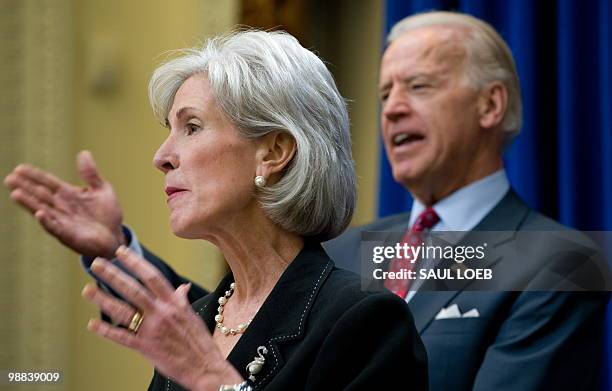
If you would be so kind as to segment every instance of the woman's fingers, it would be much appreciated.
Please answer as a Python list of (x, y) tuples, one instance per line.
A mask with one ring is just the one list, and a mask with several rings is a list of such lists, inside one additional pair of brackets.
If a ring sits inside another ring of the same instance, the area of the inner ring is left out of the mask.
[(80, 152), (77, 156), (77, 168), (82, 179), (90, 186), (94, 189), (101, 187), (104, 183), (104, 179), (101, 177), (94, 159), (92, 153), (85, 150)]
[(126, 300), (144, 312), (151, 311), (154, 307), (154, 298), (149, 291), (133, 278), (113, 264), (101, 258), (96, 258), (91, 265), (90, 269), (107, 284), (119, 293)]
[(183, 284), (178, 287), (175, 292), (179, 295), (177, 296), (187, 304), (189, 304), (188, 294), (192, 286), (192, 282), (188, 282), (190, 283)]
[(139, 280), (159, 298), (164, 300), (168, 299), (173, 295), (175, 291), (173, 287), (158, 269), (138, 255), (124, 246), (120, 246), (116, 252), (116, 256), (121, 260), (123, 265), (132, 273), (139, 278)]
[(74, 249), (74, 246), (68, 244), (70, 231), (72, 222), (66, 220), (66, 215), (61, 211), (55, 208), (45, 204), (43, 204), (34, 214), (35, 219), (39, 222), (48, 233), (55, 237), (63, 243)]
[(111, 317), (115, 323), (120, 324), (125, 326), (129, 325), (133, 318), (136, 310), (128, 304), (120, 300), (105, 292), (95, 285), (90, 283), (85, 286), (82, 292), (82, 296), (100, 307), (101, 311)]
[(52, 174), (39, 169), (28, 165), (23, 164), (15, 168), (14, 172), (21, 176), (25, 179), (32, 181), (47, 188), (51, 193), (54, 193), (60, 189), (60, 187), (66, 182), (64, 182)]
[(39, 200), (35, 197), (23, 190), (24, 189), (16, 188), (10, 193), (10, 198), (28, 211), (33, 214), (42, 209), (44, 204)]
[(28, 195), (28, 196), (36, 199), (38, 203), (44, 203), (49, 205), (53, 205), (53, 191), (49, 188), (34, 181), (20, 174), (12, 173), (5, 180), (5, 184), (11, 188), (14, 192), (19, 190), (23, 193)]
[(56, 237), (59, 237), (61, 234), (62, 227), (57, 215), (53, 210), (47, 207), (43, 206), (33, 214), (36, 219), (43, 227), (47, 232)]
[(124, 346), (138, 350), (139, 346), (139, 341), (135, 334), (125, 329), (118, 328), (98, 319), (91, 319), (88, 323), (87, 327), (88, 329), (101, 337), (109, 339)]

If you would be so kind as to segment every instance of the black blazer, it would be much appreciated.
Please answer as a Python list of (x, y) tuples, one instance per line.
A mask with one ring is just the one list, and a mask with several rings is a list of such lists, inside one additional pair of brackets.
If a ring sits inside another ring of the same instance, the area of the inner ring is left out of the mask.
[[(603, 356), (604, 336), (604, 322), (609, 296), (608, 292), (576, 293), (569, 292), (471, 291), (467, 282), (456, 290), (435, 292), (418, 291), (409, 303), (417, 328), (426, 347), (429, 361), (429, 382), (431, 391), (462, 390), (530, 391), (551, 390), (598, 390), (599, 376)], [(474, 230), (487, 231), (503, 231), (490, 246), (501, 249), (512, 242), (517, 234), (526, 231), (560, 231), (566, 228), (529, 208), (511, 189), (500, 202), (478, 225)], [(323, 245), (339, 267), (360, 272), (359, 254), (361, 231), (406, 231), (409, 219), (409, 212), (388, 217), (367, 225), (351, 229), (338, 238)], [(515, 263), (503, 257), (491, 259), (490, 267), (500, 275), (514, 273), (514, 277), (522, 278), (527, 289), (530, 284), (538, 284), (552, 265), (550, 261), (560, 248), (554, 243), (537, 241), (528, 251), (517, 275)], [(440, 310), (456, 303), (462, 313), (475, 309), (481, 314), (476, 318), (434, 319)], [(563, 259), (567, 266), (579, 266), (581, 262)]]
[[(374, 390), (379, 389), (426, 390), (428, 386), (426, 353), (416, 330), (408, 307), (404, 301), (389, 292), (370, 293), (362, 291), (359, 276), (336, 268), (319, 243), (306, 243), (304, 248), (284, 272), (248, 328), (227, 358), (246, 380), (248, 374), (245, 367), (257, 356), (258, 347), (265, 346), (268, 350), (262, 370), (252, 384), (254, 389), (279, 390)], [(217, 307), (217, 300), (228, 288), (233, 279), (231, 274), (224, 278), (215, 291), (193, 303), (193, 307), (212, 332), (215, 326), (214, 317)], [(181, 386), (156, 372), (148, 390), (183, 390)]]

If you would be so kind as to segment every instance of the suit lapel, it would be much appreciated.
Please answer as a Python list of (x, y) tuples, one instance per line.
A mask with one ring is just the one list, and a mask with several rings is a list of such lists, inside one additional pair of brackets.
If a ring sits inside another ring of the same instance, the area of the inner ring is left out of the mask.
[[(420, 334), (444, 305), (452, 300), (459, 292), (455, 291), (423, 292), (417, 291), (413, 297), (408, 303), (414, 318), (415, 326)], [(378, 230), (389, 234), (385, 238), (384, 246), (393, 245), (400, 242), (405, 233), (409, 229), (408, 224), (410, 220), (410, 214), (406, 214), (404, 218), (395, 220), (390, 224), (383, 227), (378, 227)], [(384, 289), (381, 282), (373, 281), (371, 289)]]
[[(494, 250), (496, 248), (513, 239), (514, 233), (520, 226), (530, 210), (520, 199), (513, 190), (510, 190), (485, 218), (472, 231), (501, 231), (492, 242), (493, 250), (489, 251), (488, 263), (478, 266), (493, 268), (503, 257)], [(472, 281), (463, 279), (461, 283), (453, 286), (457, 290), (445, 291), (442, 285), (435, 292), (432, 286), (424, 286), (422, 291), (418, 291), (408, 303), (414, 317), (417, 330), (420, 334), (431, 324), (440, 309), (447, 307), (458, 294), (467, 288)], [(470, 232), (461, 242), (468, 243), (473, 240), (474, 234)]]

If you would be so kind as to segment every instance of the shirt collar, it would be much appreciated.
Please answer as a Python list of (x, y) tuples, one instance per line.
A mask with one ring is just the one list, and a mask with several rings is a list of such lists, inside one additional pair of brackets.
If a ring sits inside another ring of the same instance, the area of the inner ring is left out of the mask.
[[(432, 231), (468, 231), (473, 229), (501, 200), (508, 191), (510, 187), (505, 170), (502, 169), (490, 175), (461, 188), (432, 206), (440, 218), (440, 222), (433, 227)], [(416, 219), (425, 208), (421, 202), (415, 199), (412, 208), (408, 227), (412, 227)]]

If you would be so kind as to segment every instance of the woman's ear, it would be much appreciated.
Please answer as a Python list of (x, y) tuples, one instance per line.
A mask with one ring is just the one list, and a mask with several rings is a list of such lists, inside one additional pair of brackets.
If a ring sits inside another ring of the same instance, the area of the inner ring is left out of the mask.
[(503, 120), (507, 110), (508, 100), (508, 93), (505, 85), (497, 81), (487, 85), (482, 89), (480, 98), (478, 102), (479, 107), (478, 108), (480, 116), (479, 123), (482, 128), (488, 129), (497, 127)]
[(264, 136), (260, 147), (257, 152), (258, 167), (256, 175), (264, 176), (267, 179), (281, 172), (290, 162), (293, 158), (295, 154), (297, 146), (294, 138), (289, 133), (277, 131), (278, 132), (272, 132)]

